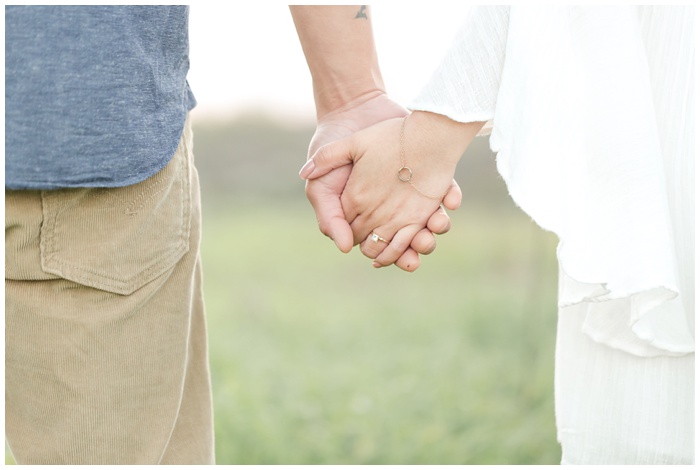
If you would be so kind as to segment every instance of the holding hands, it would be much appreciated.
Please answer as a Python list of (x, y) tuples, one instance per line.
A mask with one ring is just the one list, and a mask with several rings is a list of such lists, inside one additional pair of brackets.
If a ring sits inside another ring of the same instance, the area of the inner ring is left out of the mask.
[[(407, 271), (416, 270), (420, 263), (418, 253), (429, 254), (435, 247), (434, 233), (446, 233), (450, 227), (450, 220), (443, 207), (453, 210), (459, 207), (462, 193), (453, 178), (458, 160), (483, 123), (459, 123), (438, 114), (419, 112), (407, 115), (405, 111), (341, 139), (310, 150), (311, 157), (299, 174), (307, 180), (307, 193), (316, 211), (322, 232), (334, 239), (341, 251), (347, 252), (351, 247), (347, 240), (352, 236), (352, 245), (359, 245), (363, 254), (374, 260), (373, 267), (382, 267), (394, 264)], [(332, 178), (334, 192), (321, 190), (317, 185)]]
[(299, 175), (307, 180), (306, 193), (315, 211), (321, 232), (331, 238), (342, 252), (349, 252), (357, 243), (365, 255), (373, 259), (376, 267), (394, 264), (407, 271), (414, 271), (420, 264), (419, 254), (429, 254), (435, 247), (434, 235), (448, 232), (451, 223), (444, 208), (455, 210), (461, 203), (461, 192), (452, 179), (458, 159), (483, 123), (461, 124), (438, 114), (415, 112), (405, 121), (408, 111), (387, 97), (374, 45), (370, 6), (291, 5), (290, 10), (311, 75), (317, 115), (317, 128), (309, 148), (309, 159)]

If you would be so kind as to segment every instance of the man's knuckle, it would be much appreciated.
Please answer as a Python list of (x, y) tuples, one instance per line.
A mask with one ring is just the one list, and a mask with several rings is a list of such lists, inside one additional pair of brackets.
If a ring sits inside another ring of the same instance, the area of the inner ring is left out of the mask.
[(333, 153), (331, 145), (324, 145), (318, 149), (314, 158), (316, 165), (323, 164), (328, 160), (332, 159)]

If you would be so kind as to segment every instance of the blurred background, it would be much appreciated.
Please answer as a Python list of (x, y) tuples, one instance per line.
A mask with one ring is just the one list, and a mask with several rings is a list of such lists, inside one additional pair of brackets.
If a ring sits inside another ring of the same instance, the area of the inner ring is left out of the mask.
[(421, 268), (410, 274), (393, 267), (376, 270), (356, 248), (344, 255), (318, 231), (314, 213), (304, 196), (303, 183), (296, 176), (314, 127), (279, 122), (262, 116), (247, 116), (229, 121), (197, 123), (195, 151), (203, 186), (204, 232), (202, 244), (215, 412), (217, 463), (224, 464), (559, 464), (560, 452), (554, 431), (553, 366), (556, 313), (556, 241), (513, 205), (496, 170), (486, 139), (478, 139), (464, 155), (456, 177), (464, 192), (463, 207), (451, 213), (452, 231), (439, 237), (437, 251), (423, 258)]
[[(203, 189), (204, 223), (203, 255), (215, 408), (218, 464), (559, 464), (560, 453), (554, 429), (553, 365), (556, 312), (556, 241), (514, 206), (498, 173), (486, 138), (477, 139), (462, 160), (456, 177), (464, 193), (463, 206), (452, 214), (453, 230), (438, 239), (438, 249), (411, 275), (394, 267), (376, 270), (357, 248), (345, 256), (320, 232), (298, 176), (315, 124), (310, 75), (286, 5), (238, 4), (227, 9), (191, 6), (191, 85), (200, 103), (194, 114), (196, 156)], [(471, 6), (467, 3), (412, 4), (384, 2), (371, 6), (376, 45), (388, 93), (406, 105), (431, 76)]]
[[(478, 138), (462, 159), (456, 177), (464, 194), (462, 208), (452, 213), (452, 231), (438, 238), (438, 247), (414, 274), (393, 267), (376, 270), (357, 249), (344, 256), (320, 231), (298, 175), (315, 125), (310, 77), (287, 6), (267, 3), (194, 4), (190, 11), (191, 71), (189, 81), (200, 104), (193, 113), (196, 159), (203, 189), (204, 233), (202, 244), (215, 414), (217, 464), (559, 464), (560, 453), (554, 426), (553, 364), (556, 317), (556, 238), (540, 229), (513, 204), (498, 174), (486, 138)], [(389, 95), (405, 105), (429, 78), (470, 6), (458, 3), (424, 5), (386, 2), (371, 7), (377, 48)]]

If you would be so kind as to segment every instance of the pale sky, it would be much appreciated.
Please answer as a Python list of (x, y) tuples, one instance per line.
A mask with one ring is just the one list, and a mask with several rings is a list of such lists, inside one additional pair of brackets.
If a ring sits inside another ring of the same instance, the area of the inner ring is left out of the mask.
[[(193, 116), (236, 114), (251, 109), (260, 109), (296, 119), (315, 119), (310, 76), (287, 5), (275, 2), (261, 2), (211, 3), (192, 3), (190, 10), (190, 53), (191, 67), (188, 79), (199, 103)], [(470, 5), (465, 2), (449, 2), (426, 5), (414, 2), (384, 2), (372, 5), (372, 19), (379, 60), (389, 95), (404, 106), (421, 88), (439, 62), (465, 17)]]

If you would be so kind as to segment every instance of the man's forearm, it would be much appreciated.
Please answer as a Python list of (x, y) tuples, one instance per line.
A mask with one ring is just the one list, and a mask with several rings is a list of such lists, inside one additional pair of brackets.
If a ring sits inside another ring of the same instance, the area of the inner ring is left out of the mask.
[(314, 97), (317, 111), (317, 117), (321, 118), (330, 112), (344, 108), (347, 104), (353, 104), (385, 92), (383, 80), (380, 71), (374, 41), (369, 6), (311, 6), (291, 5), (290, 10), (312, 76)]

